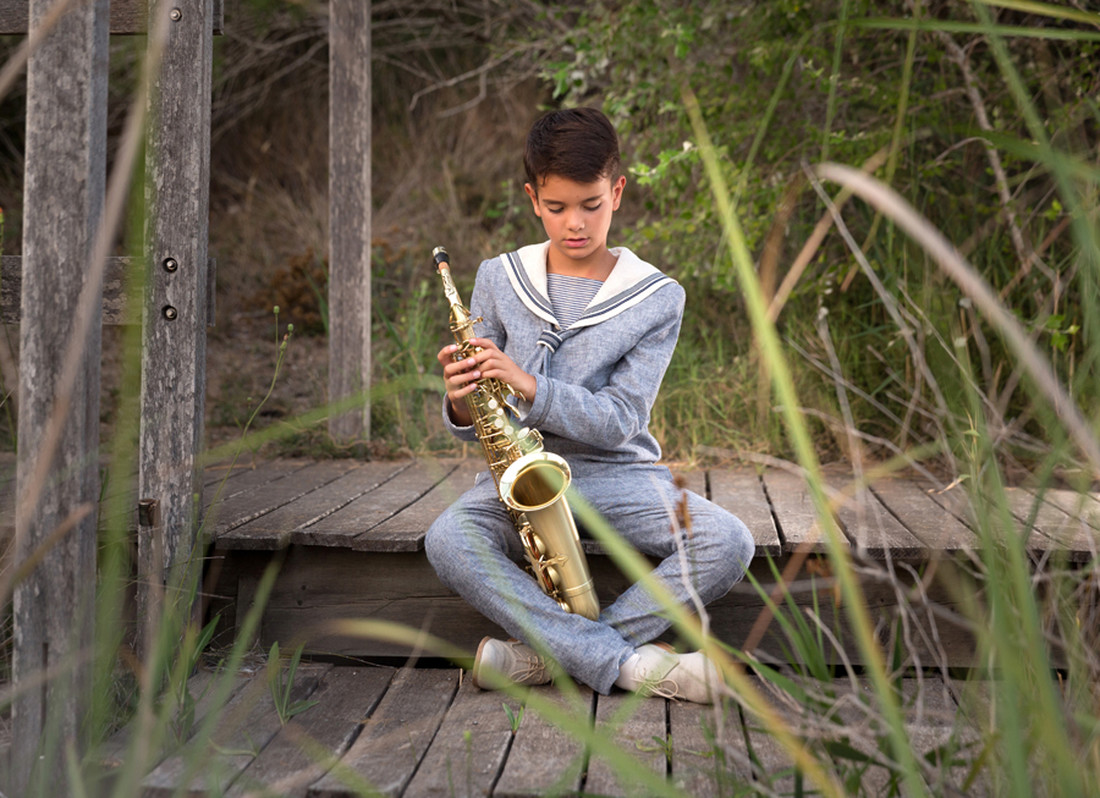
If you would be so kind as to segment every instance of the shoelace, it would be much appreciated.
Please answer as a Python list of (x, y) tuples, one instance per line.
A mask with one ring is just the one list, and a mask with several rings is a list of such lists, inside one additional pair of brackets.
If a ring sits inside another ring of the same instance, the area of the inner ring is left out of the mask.
[(510, 653), (514, 659), (513, 666), (507, 676), (512, 682), (524, 683), (530, 679), (545, 679), (546, 675), (544, 663), (537, 654), (524, 652), (515, 644), (509, 644)]
[(675, 680), (668, 678), (664, 678), (659, 681), (649, 682), (643, 682), (641, 691), (644, 695), (657, 697), (672, 700), (679, 700), (681, 697), (679, 686)]

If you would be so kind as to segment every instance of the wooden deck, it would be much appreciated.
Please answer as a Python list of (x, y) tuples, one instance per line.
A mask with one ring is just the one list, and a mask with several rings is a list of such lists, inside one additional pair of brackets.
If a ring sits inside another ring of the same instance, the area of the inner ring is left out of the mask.
[[(321, 631), (333, 619), (371, 618), (423, 629), (471, 652), (483, 635), (501, 635), (500, 631), (439, 582), (423, 554), (424, 533), (434, 518), (471, 484), (483, 461), (473, 459), (376, 462), (282, 460), (207, 472), (208, 530), (214, 542), (208, 583), (212, 607), (232, 630), (237, 612), (249, 606), (263, 572), (277, 555), (281, 567), (262, 619), (260, 644), (302, 642), (311, 654), (368, 657), (409, 655), (409, 646)], [(965, 496), (959, 488), (937, 490), (911, 479), (884, 477), (856, 492), (849, 469), (828, 468), (829, 486), (837, 491), (836, 517), (857, 561), (864, 563), (863, 588), (868, 604), (886, 618), (897, 600), (896, 581), (917, 580), (934, 568), (941, 578), (923, 580), (923, 599), (951, 610), (955, 601), (949, 585), (967, 577), (967, 561), (981, 546)], [(775, 584), (773, 569), (797, 566), (791, 593), (796, 604), (816, 606), (846, 646), (845, 619), (833, 601), (827, 560), (806, 485), (800, 477), (781, 469), (725, 468), (678, 471), (686, 486), (740, 516), (757, 540), (751, 575), (767, 588)], [(1052, 490), (1041, 499), (1019, 487), (1009, 492), (1020, 529), (1029, 529), (1028, 548), (1036, 563), (1057, 556), (1078, 564), (1093, 558), (1100, 521), (1100, 500)], [(761, 638), (759, 622), (763, 601), (748, 580), (708, 607), (712, 632), (736, 648), (752, 638), (756, 655), (782, 660), (787, 649), (772, 623)], [(970, 665), (972, 647), (966, 631), (942, 620), (934, 631), (935, 651), (915, 646), (912, 665), (928, 666), (928, 657), (946, 648), (954, 666)], [(583, 542), (602, 603), (608, 602), (628, 585), (595, 541)], [(858, 664), (858, 652), (848, 650), (845, 655)]]
[[(787, 753), (754, 722), (744, 722), (735, 703), (719, 709), (661, 699), (638, 699), (619, 690), (605, 697), (583, 688), (571, 695), (550, 686), (532, 689), (524, 699), (477, 690), (458, 668), (338, 666), (316, 663), (300, 667), (293, 684), (292, 699), (314, 703), (284, 724), (277, 714), (263, 669), (230, 677), (232, 690), (212, 734), (165, 753), (141, 784), (143, 796), (305, 796), (319, 798), (363, 796), (495, 796), (502, 798), (555, 795), (626, 796), (651, 795), (663, 784), (695, 798), (743, 794), (750, 784), (765, 794), (793, 794), (797, 777)], [(831, 744), (866, 755), (866, 762), (841, 753), (835, 757), (835, 773), (859, 773), (870, 794), (884, 794), (889, 772), (876, 762), (881, 726), (863, 711), (850, 683), (839, 681), (822, 685), (818, 702), (803, 708), (777, 702), (785, 721), (815, 747)], [(909, 704), (909, 738), (920, 753), (931, 754), (930, 783), (962, 785), (967, 769), (946, 764), (957, 751), (975, 757), (977, 735), (969, 721), (976, 707), (971, 686), (927, 678), (906, 680), (901, 688)], [(527, 704), (536, 697), (594, 731), (594, 736), (616, 747), (610, 754), (605, 743), (596, 751)], [(190, 680), (191, 693), (198, 703), (193, 728), (199, 728), (216, 700), (215, 674), (203, 670)], [(113, 740), (107, 756), (108, 779), (121, 771), (130, 738), (126, 729)], [(966, 794), (988, 794), (979, 779)]]
[[(200, 670), (189, 682), (197, 707), (191, 733), (215, 707), (222, 708), (212, 735), (160, 753), (156, 767), (144, 777), (142, 794), (325, 796), (380, 794), (390, 796), (530, 796), (552, 794), (650, 795), (654, 783), (670, 784), (693, 796), (734, 794), (740, 784), (790, 795), (799, 785), (786, 752), (732, 701), (720, 710), (615, 692), (605, 698), (582, 688), (571, 703), (556, 686), (537, 688), (527, 695), (564, 707), (637, 764), (615, 767), (605, 747), (588, 745), (528, 705), (520, 717), (521, 699), (474, 689), (458, 667), (407, 644), (324, 629), (327, 622), (342, 619), (386, 620), (425, 630), (470, 654), (483, 634), (503, 634), (439, 583), (422, 553), (425, 530), (438, 513), (470, 485), (482, 461), (424, 459), (389, 462), (275, 460), (206, 470), (206, 532), (212, 544), (207, 570), (207, 611), (221, 613), (223, 642), (235, 637), (237, 618), (251, 605), (263, 571), (276, 561), (280, 568), (261, 620), (258, 647), (304, 645), (309, 656), (297, 672), (290, 700), (316, 702), (286, 722), (278, 716), (262, 663), (236, 674)], [(905, 641), (906, 660), (897, 664), (910, 716), (909, 737), (924, 752), (964, 749), (978, 738), (968, 719), (981, 712), (980, 690), (953, 679), (974, 655), (969, 633), (929, 607), (950, 610), (955, 598), (945, 584), (969, 578), (968, 560), (981, 546), (964, 494), (897, 477), (878, 479), (856, 492), (847, 469), (828, 469), (829, 484), (839, 492), (835, 513), (860, 569), (864, 594), (888, 646), (899, 610), (897, 585), (912, 581), (907, 600), (919, 604)], [(860, 663), (848, 641), (805, 483), (789, 471), (723, 468), (682, 471), (685, 485), (741, 516), (756, 538), (757, 554), (750, 573), (768, 590), (775, 585), (774, 573), (791, 566), (793, 601), (818, 612), (834, 641), (835, 662)], [(803, 704), (771, 691), (775, 707), (806, 741), (870, 757), (834, 756), (837, 771), (867, 768), (864, 786), (888, 779), (887, 771), (873, 763), (880, 736), (856, 695), (866, 686), (845, 679), (811, 686), (818, 700)], [(1094, 558), (1100, 505), (1095, 496), (1013, 489), (1009, 498), (1036, 567), (1056, 556), (1077, 565)], [(758, 590), (745, 582), (707, 608), (715, 636), (764, 660), (790, 663), (791, 647), (765, 618)], [(584, 542), (602, 602), (627, 586), (596, 542)], [(107, 778), (120, 778), (134, 734), (123, 728), (106, 751)], [(0, 471), (0, 506), (11, 507), (12, 473)], [(966, 775), (932, 769), (929, 775), (959, 785)], [(982, 794), (981, 783), (968, 786), (968, 794)]]

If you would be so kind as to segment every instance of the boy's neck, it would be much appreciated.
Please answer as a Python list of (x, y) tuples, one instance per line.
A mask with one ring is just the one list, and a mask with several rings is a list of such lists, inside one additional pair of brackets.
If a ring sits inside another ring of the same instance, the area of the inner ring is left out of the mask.
[(587, 278), (604, 282), (610, 275), (619, 259), (607, 247), (583, 259), (576, 260), (562, 256), (552, 246), (547, 253), (547, 273)]

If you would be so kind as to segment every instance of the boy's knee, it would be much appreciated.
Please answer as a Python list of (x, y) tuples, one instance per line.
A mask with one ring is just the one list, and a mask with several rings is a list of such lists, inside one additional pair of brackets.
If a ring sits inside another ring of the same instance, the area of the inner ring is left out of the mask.
[(463, 532), (463, 524), (459, 521), (458, 516), (451, 508), (443, 512), (429, 527), (425, 535), (424, 543), (426, 555), (429, 561), (438, 572), (439, 565), (447, 559), (453, 558), (456, 548), (462, 546)]
[(755, 543), (746, 525), (736, 517), (730, 514), (724, 514), (723, 522), (715, 524), (709, 532), (712, 560), (717, 565), (715, 590), (719, 595), (723, 595), (742, 579), (749, 566), (755, 552)]
[(440, 518), (438, 518), (427, 530), (424, 541), (425, 553), (430, 563), (435, 566), (438, 557), (443, 545), (443, 540), (444, 536), (441, 530)]
[(755, 541), (746, 525), (739, 519), (734, 516), (728, 538), (728, 543), (733, 561), (738, 563), (742, 572), (746, 571), (755, 553)]

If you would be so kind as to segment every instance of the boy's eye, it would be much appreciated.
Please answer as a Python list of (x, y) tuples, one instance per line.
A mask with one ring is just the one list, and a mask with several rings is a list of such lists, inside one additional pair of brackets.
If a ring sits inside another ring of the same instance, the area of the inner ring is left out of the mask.
[[(559, 214), (563, 212), (565, 208), (556, 206), (547, 206), (546, 211), (552, 214)], [(595, 212), (601, 207), (602, 203), (597, 203), (597, 204), (590, 206), (581, 205), (582, 209), (587, 212)]]

